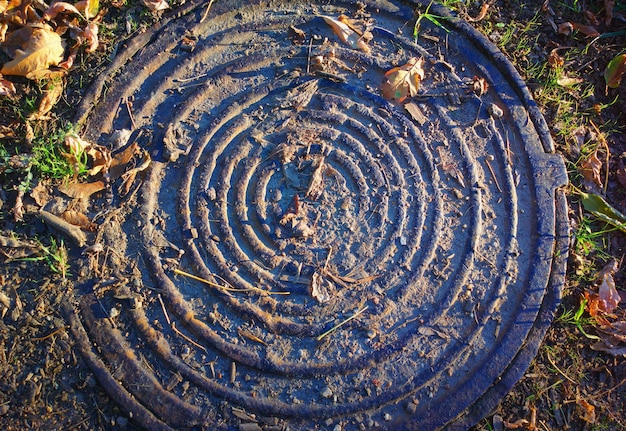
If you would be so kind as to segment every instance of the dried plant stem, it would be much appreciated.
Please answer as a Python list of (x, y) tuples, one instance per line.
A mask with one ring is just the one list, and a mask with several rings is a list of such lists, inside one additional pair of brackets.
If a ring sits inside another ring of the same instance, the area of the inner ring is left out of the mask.
[(289, 295), (291, 292), (277, 292), (269, 291), (254, 287), (240, 289), (224, 286), (218, 284), (178, 269), (173, 269), (174, 273), (185, 276), (187, 277), (206, 284), (210, 286), (226, 292), (242, 292), (253, 291), (273, 295)]
[(161, 296), (160, 294), (156, 294), (159, 301), (163, 311), (166, 320), (169, 325), (174, 332), (188, 342), (207, 353), (208, 353), (207, 349), (190, 338), (181, 332), (176, 328), (175, 323), (171, 321), (168, 314)]
[(351, 316), (333, 327), (316, 338), (317, 341), (320, 341), (328, 335), (330, 334), (345, 324), (359, 316), (361, 314), (368, 309), (368, 306), (365, 306), (356, 312)]

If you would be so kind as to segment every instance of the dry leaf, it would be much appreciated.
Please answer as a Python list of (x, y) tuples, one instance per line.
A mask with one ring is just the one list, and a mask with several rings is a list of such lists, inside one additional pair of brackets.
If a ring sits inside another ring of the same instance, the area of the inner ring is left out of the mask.
[(581, 78), (575, 78), (564, 76), (557, 79), (557, 84), (562, 87), (571, 87), (575, 85), (583, 83), (585, 81)]
[(94, 52), (97, 48), (99, 44), (98, 33), (98, 26), (96, 22), (90, 22), (85, 28), (83, 33), (85, 38), (89, 45), (86, 49), (86, 52), (91, 53), (89, 52)]
[(67, 210), (62, 214), (62, 218), (70, 224), (78, 226), (87, 231), (92, 232), (96, 231), (97, 225), (89, 220), (89, 218), (84, 214), (80, 212), (72, 210)]
[(588, 37), (592, 37), (594, 38), (600, 36), (600, 34), (597, 30), (597, 29), (591, 26), (581, 24), (577, 23), (571, 23), (574, 30), (576, 30)]
[(549, 53), (547, 61), (549, 66), (554, 69), (557, 69), (563, 66), (565, 61), (563, 57), (558, 54), (558, 52), (559, 48), (555, 48)]
[(621, 299), (616, 287), (613, 275), (618, 269), (618, 262), (612, 258), (598, 274), (598, 281), (600, 281), (600, 285), (598, 290), (598, 294), (600, 302), (601, 311), (608, 313), (612, 313), (619, 304)]
[(49, 82), (46, 87), (43, 93), (43, 96), (40, 101), (38, 109), (36, 112), (29, 116), (29, 120), (44, 120), (49, 119), (49, 116), (47, 115), (58, 102), (61, 98), (64, 88), (63, 84), (60, 80), (59, 82)]
[(583, 183), (588, 190), (593, 191), (597, 191), (602, 189), (601, 170), (602, 164), (597, 155), (597, 149), (579, 164), (579, 171), (583, 177)]
[(484, 19), (486, 15), (489, 8), (489, 4), (486, 2), (484, 2), (481, 7), (481, 9), (477, 17), (476, 18), (468, 17), (467, 20), (469, 22), (478, 22)]
[(109, 173), (112, 181), (114, 181), (118, 178), (120, 178), (126, 169), (127, 165), (132, 159), (133, 157), (141, 151), (139, 146), (137, 143), (133, 143), (124, 150), (114, 155), (112, 159), (111, 164), (109, 168)]
[(5, 79), (4, 80), (1, 73), (0, 76), (0, 96), (12, 97), (15, 95), (16, 91), (15, 87), (14, 87), (13, 83)]
[(582, 410), (582, 418), (586, 423), (594, 424), (596, 420), (595, 410), (594, 406), (583, 399), (578, 399), (577, 404)]
[(167, 0), (142, 0), (144, 5), (151, 11), (153, 12), (162, 11), (168, 9), (169, 7)]
[(305, 195), (306, 198), (313, 200), (317, 200), (321, 197), (324, 192), (324, 183), (323, 176), (325, 169), (324, 157), (320, 157), (318, 163), (314, 171)]
[(370, 48), (367, 44), (365, 39), (344, 22), (335, 19), (327, 16), (321, 16), (322, 19), (330, 26), (333, 31), (341, 40), (341, 41), (349, 46), (353, 49), (358, 49), (368, 53), (372, 52)]
[(475, 76), (474, 76), (472, 80), (472, 89), (475, 94), (479, 97), (487, 93), (488, 89), (489, 89), (489, 85), (486, 79), (481, 77)]
[(4, 64), (0, 73), (7, 75), (13, 75), (29, 77), (34, 72), (46, 70), (53, 65), (58, 65), (63, 59), (64, 49), (64, 45), (61, 37), (47, 26), (34, 26), (24, 27), (29, 30), (30, 36), (26, 42), (18, 49), (14, 49), (14, 59)]
[(83, 12), (86, 19), (90, 19), (96, 16), (98, 12), (99, 6), (99, 0), (81, 0), (75, 5), (78, 10)]
[(424, 78), (424, 72), (423, 68), (424, 62), (423, 58), (418, 59), (413, 56), (405, 65), (393, 68), (386, 72), (381, 88), (384, 97), (389, 100), (394, 99), (399, 102), (403, 102), (409, 94), (412, 97), (416, 95), (419, 89), (420, 83)]
[(79, 10), (73, 5), (66, 2), (59, 1), (54, 3), (47, 9), (42, 18), (44, 20), (49, 21), (54, 19), (60, 13), (70, 13), (80, 15)]
[(104, 181), (96, 181), (96, 182), (84, 184), (80, 183), (76, 183), (66, 184), (59, 186), (58, 190), (63, 193), (72, 198), (84, 199), (88, 198), (93, 194), (102, 190), (106, 188)]
[(316, 271), (313, 275), (311, 279), (310, 286), (311, 295), (321, 304), (327, 302), (331, 299), (330, 292), (335, 289), (333, 285), (328, 279), (324, 278), (321, 271)]
[(612, 88), (617, 88), (620, 84), (623, 76), (626, 71), (626, 54), (620, 54), (612, 59), (607, 66), (604, 72), (604, 76), (607, 87)]

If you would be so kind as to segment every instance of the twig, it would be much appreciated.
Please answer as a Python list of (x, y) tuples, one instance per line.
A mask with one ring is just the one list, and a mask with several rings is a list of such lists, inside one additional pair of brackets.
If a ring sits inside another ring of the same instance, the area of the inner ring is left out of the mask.
[(202, 350), (206, 353), (208, 353), (207, 349), (190, 338), (178, 330), (175, 326), (175, 322), (171, 321), (168, 314), (161, 296), (160, 294), (157, 294), (157, 297), (161, 305), (165, 318), (167, 322), (170, 326), (173, 331), (180, 336), (185, 340), (198, 348)]
[(124, 102), (127, 109), (127, 111), (129, 115), (133, 129), (133, 130), (137, 128), (132, 111), (132, 102), (131, 102), (126, 98)]
[(41, 337), (32, 338), (31, 341), (42, 341), (52, 337), (56, 335), (61, 332), (67, 328), (67, 326), (62, 326), (51, 333), (45, 336)]
[(578, 383), (568, 376), (562, 371), (559, 368), (554, 362), (548, 353), (546, 356), (551, 365), (555, 368), (555, 370), (569, 381), (575, 385), (578, 386)]
[(178, 269), (173, 269), (174, 273), (185, 276), (190, 278), (221, 290), (226, 293), (231, 292), (241, 292), (254, 291), (267, 294), (282, 295), (289, 295), (291, 292), (276, 292), (264, 290), (256, 287), (244, 288), (239, 289), (239, 288), (228, 287), (217, 284), (205, 279), (186, 272)]
[(490, 163), (490, 159), (494, 159), (492, 155), (488, 155), (485, 159), (485, 161), (492, 176), (494, 180), (494, 182), (499, 192), (502, 193), (502, 190), (497, 179), (494, 171)]
[(200, 21), (200, 23), (203, 23), (207, 17), (209, 13), (211, 7), (214, 1), (215, 0), (210, 0), (204, 13)]
[(316, 338), (317, 341), (320, 341), (328, 335), (330, 334), (345, 324), (359, 316), (361, 314), (368, 309), (368, 306), (364, 306), (363, 308), (359, 310), (354, 314), (345, 320), (336, 325)]

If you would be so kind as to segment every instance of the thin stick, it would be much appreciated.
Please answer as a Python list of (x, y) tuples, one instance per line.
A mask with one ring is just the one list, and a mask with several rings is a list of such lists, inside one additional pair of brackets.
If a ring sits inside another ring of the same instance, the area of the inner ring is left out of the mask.
[(132, 111), (132, 106), (131, 102), (127, 99), (126, 98), (125, 103), (131, 122), (132, 126), (133, 126), (133, 130), (137, 128)]
[(485, 161), (492, 176), (494, 180), (496, 186), (499, 192), (502, 193), (502, 190), (499, 184), (494, 171), (490, 163), (489, 158), (491, 156), (487, 156), (485, 159)]
[(185, 340), (198, 348), (202, 350), (206, 353), (208, 353), (207, 349), (190, 338), (181, 332), (175, 327), (175, 323), (171, 321), (168, 314), (161, 296), (160, 294), (157, 294), (157, 297), (162, 307), (163, 312), (167, 322), (170, 326), (173, 331), (180, 336)]
[(215, 0), (210, 0), (204, 13), (200, 21), (200, 23), (203, 23), (207, 17), (211, 7), (214, 1)]
[(320, 341), (328, 335), (330, 334), (345, 324), (359, 316), (361, 314), (368, 309), (368, 306), (364, 306), (363, 308), (358, 311), (350, 317), (336, 325), (316, 338), (317, 341)]
[(62, 326), (51, 333), (45, 336), (41, 337), (32, 338), (31, 341), (42, 341), (52, 337), (55, 335), (56, 335), (61, 332), (67, 328), (67, 326)]
[(256, 287), (244, 288), (241, 289), (223, 286), (212, 282), (203, 278), (194, 275), (178, 269), (173, 269), (174, 273), (185, 276), (208, 285), (227, 292), (241, 292), (254, 291), (263, 293), (267, 294), (282, 295), (289, 295), (291, 292), (279, 292), (267, 291)]
[(551, 365), (555, 368), (555, 370), (569, 381), (575, 385), (578, 386), (579, 384), (571, 378), (568, 376), (562, 371), (559, 368), (554, 362), (548, 353), (546, 356)]

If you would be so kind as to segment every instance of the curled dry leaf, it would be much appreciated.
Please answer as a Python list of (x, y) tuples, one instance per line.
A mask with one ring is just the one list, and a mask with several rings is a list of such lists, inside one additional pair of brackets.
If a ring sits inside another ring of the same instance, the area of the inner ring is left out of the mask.
[(618, 269), (618, 263), (614, 258), (606, 264), (606, 265), (598, 274), (598, 280), (600, 283), (598, 293), (601, 311), (608, 313), (612, 313), (619, 304), (621, 298), (618, 291), (617, 292), (613, 275)]
[(104, 181), (95, 181), (97, 182), (82, 184), (84, 183), (74, 183), (64, 184), (59, 186), (58, 190), (68, 196), (72, 198), (83, 199), (87, 199), (93, 194), (102, 190), (106, 188)]
[(46, 85), (46, 89), (43, 91), (43, 95), (40, 101), (38, 109), (36, 112), (29, 116), (29, 120), (42, 120), (49, 119), (48, 114), (61, 98), (64, 88), (63, 84), (60, 80), (59, 82), (50, 82)]
[(167, 0), (142, 0), (144, 5), (151, 11), (154, 12), (162, 11), (168, 9), (169, 7)]
[(581, 408), (582, 412), (582, 418), (586, 423), (594, 424), (596, 420), (595, 407), (584, 399), (577, 399), (577, 405)]
[(12, 82), (9, 81), (3, 78), (2, 74), (0, 74), (0, 97), (4, 96), (5, 97), (12, 97), (15, 95), (16, 91), (15, 87)]
[(370, 48), (363, 37), (352, 28), (344, 22), (327, 16), (321, 16), (322, 19), (330, 26), (333, 31), (341, 40), (341, 41), (349, 46), (353, 49), (358, 49), (368, 53), (372, 52)]
[(611, 60), (607, 66), (604, 72), (604, 76), (607, 87), (612, 88), (617, 88), (620, 84), (623, 76), (626, 71), (626, 54), (620, 54)]
[(81, 0), (75, 5), (78, 10), (83, 12), (86, 19), (90, 19), (94, 17), (98, 14), (99, 6), (99, 0)]
[(23, 30), (28, 32), (19, 36), (24, 37), (29, 33), (31, 34), (24, 43), (14, 50), (13, 60), (6, 62), (0, 71), (0, 73), (7, 75), (13, 75), (30, 77), (32, 73), (46, 70), (51, 66), (58, 65), (63, 59), (64, 49), (64, 45), (60, 36), (49, 27), (44, 25), (38, 26), (32, 25), (19, 30), (13, 33), (14, 34)]
[(69, 3), (61, 1), (57, 1), (59, 2), (54, 3), (47, 9), (42, 18), (43, 20), (48, 21), (55, 19), (58, 14), (63, 13), (67, 13), (80, 15), (79, 10), (73, 5)]
[(86, 40), (89, 45), (86, 49), (87, 53), (93, 52), (96, 50), (99, 44), (98, 33), (98, 26), (96, 22), (90, 22), (85, 28), (83, 32)]
[(557, 79), (557, 85), (561, 86), (562, 87), (571, 87), (582, 83), (585, 81), (581, 78), (576, 78), (564, 76), (563, 76)]
[(395, 100), (401, 103), (410, 95), (412, 97), (417, 94), (421, 82), (424, 78), (424, 59), (412, 57), (405, 65), (393, 68), (385, 73), (385, 77), (381, 85), (382, 95), (388, 100)]
[(90, 220), (84, 213), (72, 210), (67, 210), (62, 214), (62, 218), (69, 223), (73, 225), (78, 226), (84, 230), (91, 232), (96, 231), (97, 225)]
[(564, 65), (564, 58), (558, 54), (558, 48), (554, 48), (550, 53), (547, 60), (549, 66), (554, 69), (558, 69)]
[(583, 183), (588, 190), (593, 191), (598, 191), (602, 189), (601, 170), (602, 164), (597, 155), (597, 149), (579, 164), (579, 171), (583, 177)]
[(484, 2), (481, 7), (480, 11), (476, 18), (469, 17), (468, 16), (467, 21), (472, 22), (478, 22), (484, 19), (486, 16), (490, 5), (486, 2)]

